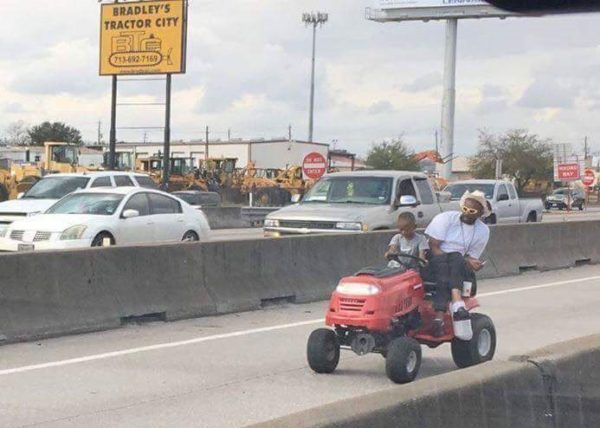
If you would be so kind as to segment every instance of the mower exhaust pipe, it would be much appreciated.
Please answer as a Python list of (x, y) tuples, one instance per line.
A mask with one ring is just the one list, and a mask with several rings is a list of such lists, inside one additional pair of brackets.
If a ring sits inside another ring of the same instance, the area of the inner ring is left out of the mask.
[(367, 354), (373, 351), (375, 344), (375, 338), (371, 334), (365, 333), (361, 333), (356, 335), (353, 339), (351, 343), (351, 348), (353, 352), (360, 356)]

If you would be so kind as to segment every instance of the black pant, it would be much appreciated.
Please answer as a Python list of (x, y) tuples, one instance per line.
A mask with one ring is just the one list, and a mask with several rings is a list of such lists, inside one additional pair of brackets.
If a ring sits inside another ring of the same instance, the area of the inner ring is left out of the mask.
[(436, 292), (433, 299), (433, 306), (436, 311), (446, 311), (448, 304), (451, 300), (451, 293), (453, 289), (459, 289), (462, 293), (463, 285), (463, 281), (471, 275), (470, 271), (462, 254), (455, 252), (430, 257), (430, 265), (436, 284)]

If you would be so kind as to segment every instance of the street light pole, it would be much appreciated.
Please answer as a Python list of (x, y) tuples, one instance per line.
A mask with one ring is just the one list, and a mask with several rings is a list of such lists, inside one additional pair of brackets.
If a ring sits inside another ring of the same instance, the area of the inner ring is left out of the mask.
[(328, 14), (319, 12), (316, 13), (312, 12), (310, 13), (304, 13), (302, 17), (303, 22), (307, 25), (311, 25), (313, 30), (312, 56), (311, 73), (310, 103), (309, 114), (309, 126), (308, 141), (313, 142), (313, 132), (314, 100), (314, 91), (315, 69), (316, 34), (317, 25), (321, 25), (328, 21)]

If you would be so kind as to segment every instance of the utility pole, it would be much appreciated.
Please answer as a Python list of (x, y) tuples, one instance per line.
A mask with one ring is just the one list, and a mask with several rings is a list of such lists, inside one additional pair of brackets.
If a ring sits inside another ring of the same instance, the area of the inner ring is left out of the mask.
[(309, 121), (309, 126), (308, 141), (313, 143), (313, 127), (314, 105), (314, 86), (315, 64), (316, 36), (316, 29), (319, 24), (321, 26), (328, 21), (328, 14), (319, 12), (316, 13), (312, 12), (310, 13), (303, 13), (302, 20), (306, 26), (312, 25), (313, 32), (312, 55), (310, 98)]
[(439, 154), (439, 150), (438, 135), (438, 131), (436, 128), (434, 135), (435, 133), (435, 150), (437, 154)]
[(231, 130), (229, 127), (227, 132), (228, 136), (228, 141), (231, 141)]
[(205, 160), (207, 160), (209, 156), (209, 128), (210, 127), (206, 126), (205, 131)]
[(292, 127), (290, 123), (288, 126), (288, 140), (291, 141), (292, 139)]
[(584, 138), (584, 160), (587, 161), (588, 157), (588, 138), (586, 135)]
[(102, 122), (98, 120), (97, 140), (97, 144), (100, 146), (102, 143), (103, 136), (102, 133), (101, 128)]

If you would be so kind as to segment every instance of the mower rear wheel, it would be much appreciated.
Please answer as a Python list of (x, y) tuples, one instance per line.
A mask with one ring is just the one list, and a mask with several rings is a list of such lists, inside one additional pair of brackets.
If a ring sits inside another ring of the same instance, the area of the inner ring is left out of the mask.
[(401, 337), (393, 340), (388, 346), (386, 360), (386, 373), (389, 379), (396, 383), (405, 383), (412, 382), (416, 377), (420, 369), (422, 353), (420, 344), (415, 339), (408, 337)]
[(473, 336), (471, 340), (465, 341), (455, 338), (451, 344), (451, 350), (453, 359), (456, 365), (460, 368), (464, 368), (492, 360), (495, 352), (496, 344), (496, 334), (494, 325), (491, 319), (485, 315), (477, 313), (472, 313), (471, 317)]
[(309, 337), (307, 345), (307, 357), (309, 365), (314, 372), (318, 373), (332, 373), (336, 368), (338, 364), (340, 355), (340, 347), (336, 333), (329, 329), (321, 328), (313, 331)]

